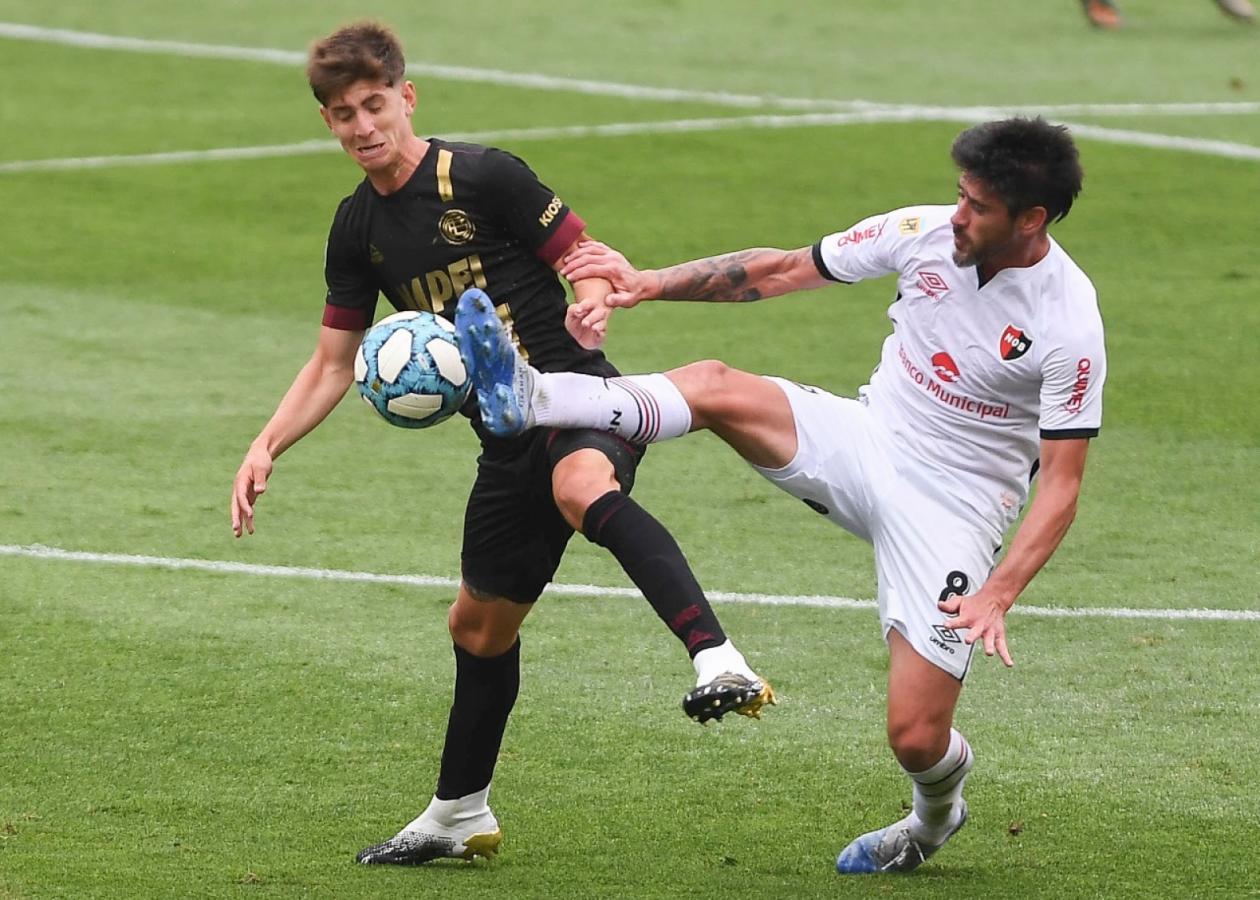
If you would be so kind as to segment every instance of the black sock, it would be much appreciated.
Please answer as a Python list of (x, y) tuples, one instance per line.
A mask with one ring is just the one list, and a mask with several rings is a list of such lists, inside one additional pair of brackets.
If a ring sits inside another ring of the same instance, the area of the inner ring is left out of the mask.
[(692, 658), (701, 650), (720, 645), (726, 641), (726, 636), (682, 552), (666, 528), (627, 495), (619, 491), (610, 491), (593, 502), (584, 515), (582, 530), (587, 539), (608, 549), (615, 557), (658, 615), (684, 644)]
[(451, 800), (479, 791), (490, 784), (508, 718), (518, 694), (520, 679), (520, 638), (512, 648), (498, 657), (484, 658), (475, 656), (456, 644), (454, 648), (456, 667), (454, 698), (449, 717), (436, 794), (438, 799)]

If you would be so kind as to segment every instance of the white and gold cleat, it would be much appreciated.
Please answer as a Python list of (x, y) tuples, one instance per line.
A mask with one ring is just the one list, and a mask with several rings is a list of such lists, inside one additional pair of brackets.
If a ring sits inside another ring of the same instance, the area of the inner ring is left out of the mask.
[(497, 855), (503, 839), (503, 833), (494, 815), (488, 809), (482, 815), (449, 828), (424, 815), (388, 840), (362, 850), (356, 855), (356, 861), (362, 864), (417, 865), (441, 858), (471, 860), (478, 856), (491, 860)]

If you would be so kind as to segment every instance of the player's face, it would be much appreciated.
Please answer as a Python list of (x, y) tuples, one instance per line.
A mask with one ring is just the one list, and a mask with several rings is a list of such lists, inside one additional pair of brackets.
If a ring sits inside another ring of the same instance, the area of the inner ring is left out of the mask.
[(963, 173), (959, 179), (957, 207), (951, 219), (954, 235), (954, 262), (961, 267), (975, 266), (1004, 255), (1013, 249), (1019, 240), (1016, 222), (999, 196), (981, 181)]
[(414, 109), (416, 97), (414, 85), (408, 81), (392, 86), (382, 81), (364, 81), (355, 82), (342, 94), (332, 99), (326, 107), (321, 107), (321, 115), (346, 152), (368, 173), (386, 170), (399, 164), (404, 147), (414, 136), (410, 117)]

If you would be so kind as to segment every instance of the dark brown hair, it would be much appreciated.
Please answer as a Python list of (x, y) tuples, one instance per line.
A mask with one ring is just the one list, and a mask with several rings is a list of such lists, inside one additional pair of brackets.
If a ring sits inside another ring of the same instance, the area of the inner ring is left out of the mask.
[(314, 43), (310, 48), (306, 70), (308, 81), (316, 99), (324, 106), (355, 83), (362, 80), (378, 81), (383, 80), (392, 87), (401, 80), (405, 71), (405, 61), (401, 44), (396, 35), (387, 26), (371, 21), (361, 21), (342, 27), (327, 37)]
[(952, 159), (962, 171), (982, 181), (1001, 198), (1012, 217), (1036, 205), (1046, 208), (1048, 222), (1058, 221), (1067, 215), (1082, 187), (1083, 175), (1077, 149), (1067, 128), (1053, 125), (1038, 117), (1034, 118), (1013, 118), (985, 123), (966, 130), (955, 139), (951, 151)]

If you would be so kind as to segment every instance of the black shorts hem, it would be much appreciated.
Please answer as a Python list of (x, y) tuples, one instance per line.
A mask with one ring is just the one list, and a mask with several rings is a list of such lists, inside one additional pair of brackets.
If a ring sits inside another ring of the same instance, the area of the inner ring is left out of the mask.
[(542, 578), (523, 576), (519, 571), (507, 572), (486, 572), (475, 565), (464, 561), (461, 566), (461, 577), (466, 586), (481, 595), (487, 595), (491, 598), (507, 600), (514, 603), (528, 605), (537, 601), (550, 581), (550, 577)]

